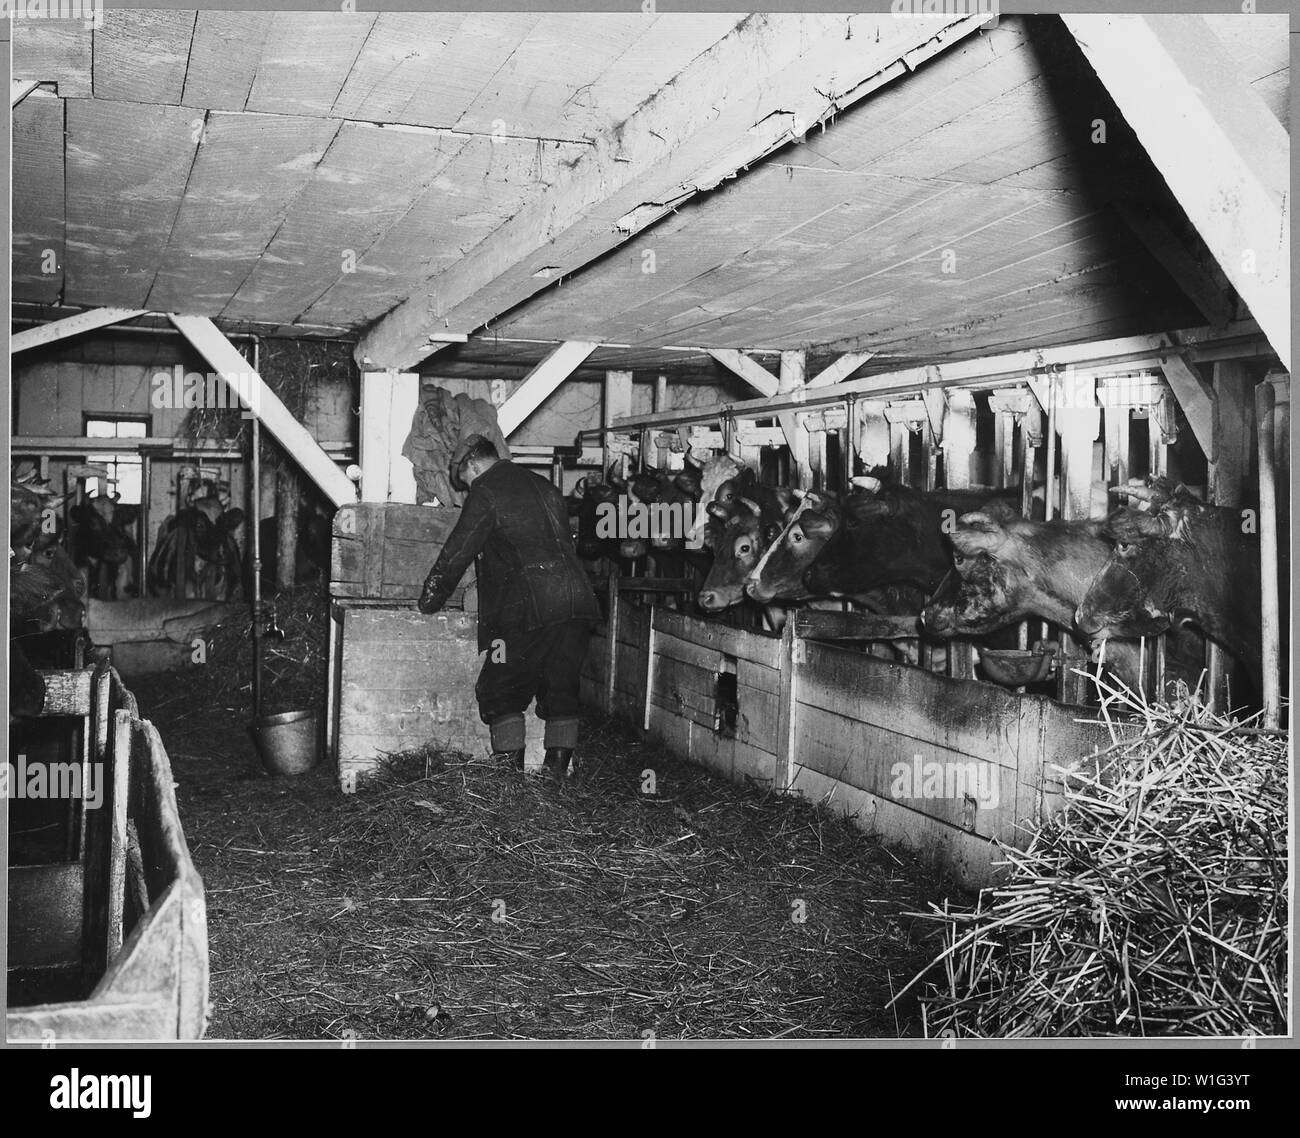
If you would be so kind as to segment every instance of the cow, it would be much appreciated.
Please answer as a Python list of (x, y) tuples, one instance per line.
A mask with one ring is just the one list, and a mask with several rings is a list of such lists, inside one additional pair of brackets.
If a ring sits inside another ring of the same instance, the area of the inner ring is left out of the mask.
[(711, 520), (707, 534), (715, 559), (697, 597), (697, 605), (706, 612), (719, 612), (744, 600), (746, 580), (796, 508), (798, 500), (792, 490), (751, 484), (747, 480), (744, 488), (754, 495), (711, 501), (706, 508)]
[[(327, 576), (330, 568), (333, 511), (322, 501), (318, 500), (313, 503), (300, 502), (297, 515), (297, 539), (293, 580), (295, 584), (304, 584)], [(265, 591), (273, 590), (277, 583), (278, 551), (278, 516), (272, 515), (259, 522), (259, 539), (262, 586)]]
[(804, 584), (812, 595), (842, 597), (869, 605), (874, 591), (889, 585), (909, 586), (925, 596), (932, 595), (953, 565), (944, 533), (956, 516), (988, 501), (990, 494), (972, 491), (921, 492), (906, 486), (882, 483), (874, 479), (855, 479), (855, 487), (840, 503), (840, 522), (804, 575)]
[[(690, 450), (686, 456), (687, 464), (699, 472), (700, 493), (697, 500), (707, 504), (716, 501), (720, 488), (732, 479), (745, 476), (747, 469), (740, 459), (730, 454), (711, 456), (702, 451)], [(709, 515), (699, 515), (688, 536), (698, 540), (709, 524)]]
[(116, 496), (97, 495), (71, 508), (73, 560), (88, 573), (90, 595), (100, 599), (125, 599), (135, 592), (135, 562), (139, 549), (133, 531), (139, 520), (139, 506), (121, 504)]
[(244, 522), (244, 512), (238, 508), (227, 508), (219, 494), (208, 491), (204, 496), (191, 499), (188, 505), (162, 524), (148, 568), (148, 588), (153, 595), (170, 595), (177, 598), (230, 600), (241, 582), (242, 557), (233, 532)]
[[(581, 478), (568, 498), (568, 507), (571, 519), (576, 523), (575, 545), (580, 558), (589, 561), (608, 559), (612, 561), (633, 560), (645, 556), (649, 546), (646, 540), (619, 538), (607, 519), (618, 516), (619, 492), (614, 486), (594, 475), (588, 475)], [(611, 527), (615, 532), (607, 532)]]
[(1131, 498), (1131, 503), (1112, 514), (1102, 532), (1114, 548), (1080, 601), (1073, 619), (1083, 635), (1098, 639), (1154, 635), (1189, 622), (1194, 623), (1245, 667), (1259, 691), (1262, 672), (1259, 557), (1258, 538), (1244, 526), (1240, 510), (1206, 505), (1184, 487), (1159, 477), (1148, 486), (1116, 487), (1115, 492)]
[[(950, 535), (955, 572), (948, 587), (921, 612), (920, 621), (925, 633), (941, 638), (986, 636), (1032, 616), (1047, 620), (1068, 629), (1072, 627), (1077, 606), (1109, 555), (1109, 545), (1103, 536), (1104, 520), (1036, 522), (1022, 518), (1008, 503), (996, 501), (960, 518), (958, 528)], [(1140, 649), (1136, 643), (1120, 640), (1108, 647), (1106, 661), (1120, 681), (1136, 690), (1140, 680)]]
[(841, 516), (838, 497), (829, 494), (809, 492), (805, 493), (796, 492), (800, 501), (784, 527), (766, 550), (745, 580), (744, 589), (751, 598), (763, 604), (778, 600), (800, 600), (813, 596), (804, 580), (805, 573), (839, 527)]

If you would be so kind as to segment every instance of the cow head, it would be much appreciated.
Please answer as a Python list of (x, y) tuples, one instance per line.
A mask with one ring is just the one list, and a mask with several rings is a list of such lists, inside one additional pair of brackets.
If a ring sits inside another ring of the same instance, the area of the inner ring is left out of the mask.
[(730, 510), (718, 502), (710, 503), (709, 512), (719, 525), (712, 537), (714, 562), (697, 597), (697, 604), (707, 612), (719, 612), (743, 600), (746, 579), (757, 565), (767, 546), (780, 530), (777, 524), (764, 525), (761, 507), (757, 501), (741, 497)]
[(805, 493), (790, 519), (746, 579), (745, 591), (752, 599), (765, 604), (779, 598), (795, 600), (805, 598), (810, 594), (804, 583), (804, 574), (840, 526), (840, 512), (838, 503), (831, 495)]
[[(1158, 634), (1171, 626), (1180, 596), (1189, 592), (1189, 573), (1184, 540), (1195, 513), (1205, 509), (1181, 487), (1173, 491), (1163, 478), (1148, 488), (1126, 487), (1115, 489), (1130, 499), (1130, 504), (1112, 514), (1102, 531), (1114, 549), (1076, 610), (1075, 621), (1079, 631), (1090, 638), (1135, 637)], [(1212, 567), (1203, 566), (1201, 571), (1212, 571)]]
[[(726, 482), (742, 474), (747, 469), (739, 458), (729, 455), (707, 457), (701, 452), (688, 453), (688, 458), (700, 467), (700, 494), (696, 500), (708, 503), (716, 500), (719, 488)], [(696, 537), (706, 523), (706, 519), (702, 517), (697, 520), (689, 536)]]

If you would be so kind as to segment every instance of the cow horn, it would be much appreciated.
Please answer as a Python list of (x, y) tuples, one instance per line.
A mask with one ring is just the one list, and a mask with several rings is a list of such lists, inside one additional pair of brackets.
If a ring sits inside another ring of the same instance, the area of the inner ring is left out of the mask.
[(727, 519), (730, 515), (726, 508), (720, 503), (714, 501), (707, 504), (707, 512), (713, 517), (723, 520)]
[(882, 486), (882, 482), (877, 478), (867, 475), (855, 476), (850, 479), (850, 483), (855, 487), (874, 493), (878, 492)]
[(802, 500), (806, 498), (809, 492), (798, 488), (792, 488), (791, 493), (798, 499)]
[(758, 503), (752, 499), (745, 497), (741, 497), (737, 500), (745, 506), (757, 516), (761, 516), (762, 510)]

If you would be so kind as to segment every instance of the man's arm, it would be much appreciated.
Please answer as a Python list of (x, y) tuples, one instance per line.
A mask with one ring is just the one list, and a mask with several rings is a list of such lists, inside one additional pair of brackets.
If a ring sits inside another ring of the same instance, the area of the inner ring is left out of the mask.
[(494, 527), (494, 520), (487, 493), (483, 491), (476, 493), (472, 488), (465, 500), (460, 517), (426, 579), (418, 606), (421, 613), (432, 614), (441, 609), (471, 563), (483, 548)]

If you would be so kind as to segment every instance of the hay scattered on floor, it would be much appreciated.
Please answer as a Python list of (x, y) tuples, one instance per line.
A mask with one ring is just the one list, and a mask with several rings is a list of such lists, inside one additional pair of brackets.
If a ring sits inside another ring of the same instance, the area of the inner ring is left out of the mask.
[(935, 937), (929, 925), (898, 916), (938, 896), (929, 873), (810, 804), (728, 783), (671, 757), (609, 720), (584, 723), (582, 772), (558, 787), (545, 778), (516, 779), (486, 758), (421, 752), (394, 757), (379, 778), (355, 796), (341, 796), (327, 768), (295, 780), (265, 778), (238, 730), (189, 715), (161, 728), (172, 757), (189, 845), (207, 890), (214, 1038), (645, 1038), (892, 1037), (921, 1030), (916, 1003), (885, 1010), (888, 999), (934, 950), (912, 936)]
[[(1008, 884), (983, 892), (973, 912), (936, 908), (932, 915), (943, 923), (946, 948), (923, 972), (929, 979), (923, 1001), (928, 1034), (993, 1037), (1042, 1036), (1267, 1035), (1285, 1033), (1288, 942), (1287, 738), (1211, 714), (1193, 695), (1171, 705), (1151, 706), (1121, 689), (1109, 688), (1103, 706), (1116, 741), (1096, 773), (1070, 776), (1065, 807), (1038, 832), (1026, 852), (1007, 850)], [(1126, 730), (1117, 720), (1122, 713), (1137, 725)]]

